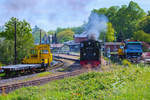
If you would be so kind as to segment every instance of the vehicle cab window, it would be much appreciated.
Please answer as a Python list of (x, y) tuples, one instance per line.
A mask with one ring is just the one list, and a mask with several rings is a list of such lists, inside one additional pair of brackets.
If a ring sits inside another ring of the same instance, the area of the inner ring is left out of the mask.
[(48, 54), (49, 53), (48, 50), (41, 50), (40, 53), (43, 54)]

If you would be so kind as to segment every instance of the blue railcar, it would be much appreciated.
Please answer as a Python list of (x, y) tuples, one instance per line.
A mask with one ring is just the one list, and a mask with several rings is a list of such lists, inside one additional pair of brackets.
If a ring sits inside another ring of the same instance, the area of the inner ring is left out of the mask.
[(127, 42), (129, 41), (125, 42), (125, 48), (124, 46), (125, 50), (124, 48), (125, 51), (124, 51), (126, 58), (130, 58), (128, 59), (133, 58), (138, 58), (142, 56), (142, 51), (143, 53), (142, 47), (142, 43), (138, 41), (134, 41), (134, 42), (131, 41)]

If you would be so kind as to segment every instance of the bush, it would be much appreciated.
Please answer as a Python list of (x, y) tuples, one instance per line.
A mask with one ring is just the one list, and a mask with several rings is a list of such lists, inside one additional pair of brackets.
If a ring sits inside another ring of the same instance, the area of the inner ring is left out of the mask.
[(129, 60), (124, 59), (122, 62), (123, 65), (126, 66), (131, 67), (131, 62), (127, 61)]
[[(0, 100), (124, 100), (122, 99), (129, 100), (142, 100), (140, 99), (129, 99), (131, 98), (139, 96), (143, 97), (147, 100), (149, 100), (149, 85), (150, 81), (148, 76), (150, 75), (150, 67), (134, 67), (136, 66), (123, 68), (117, 66), (118, 69), (114, 69), (110, 71), (106, 72), (93, 72), (85, 73), (76, 77), (66, 78), (62, 80), (57, 80), (45, 85), (38, 87), (37, 86), (31, 87), (26, 87), (22, 88), (10, 93), (6, 96), (0, 96)], [(138, 94), (136, 91), (138, 87)], [(140, 80), (143, 84), (139, 83)], [(123, 61), (128, 64), (127, 61)], [(144, 93), (145, 89), (147, 91)], [(124, 98), (128, 97), (128, 99)], [(143, 90), (140, 89), (142, 88)]]

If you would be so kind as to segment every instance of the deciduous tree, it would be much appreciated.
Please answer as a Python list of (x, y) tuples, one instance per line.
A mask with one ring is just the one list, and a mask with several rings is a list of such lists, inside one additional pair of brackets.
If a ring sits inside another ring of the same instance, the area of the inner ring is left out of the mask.
[(23, 57), (27, 55), (30, 49), (33, 45), (34, 44), (34, 40), (32, 36), (32, 30), (29, 23), (25, 21), (26, 20), (20, 21), (19, 19), (12, 17), (9, 21), (5, 23), (5, 29), (4, 31), (0, 33), (1, 34), (0, 36), (6, 39), (1, 43), (2, 48), (1, 46), (0, 49), (1, 47), (1, 51), (0, 51), (2, 54), (1, 53), (0, 58), (2, 58), (6, 60), (7, 60), (11, 61), (8, 63), (12, 63), (13, 62), (12, 57), (14, 57), (14, 38), (15, 28), (15, 24), (16, 22), (16, 27), (17, 43), (17, 59), (19, 63)]
[(67, 30), (62, 31), (57, 34), (58, 41), (62, 43), (70, 40), (74, 40), (73, 39), (74, 32), (70, 29), (65, 29)]

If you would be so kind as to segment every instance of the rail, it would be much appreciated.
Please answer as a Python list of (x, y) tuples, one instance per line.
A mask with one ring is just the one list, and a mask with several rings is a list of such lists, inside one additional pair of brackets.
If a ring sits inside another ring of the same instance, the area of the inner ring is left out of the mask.
[(0, 86), (0, 93), (2, 93), (2, 95), (6, 95), (5, 94), (20, 88), (30, 86), (35, 86), (44, 84), (54, 80), (62, 79), (68, 77), (75, 76), (81, 74), (85, 72), (88, 72), (88, 70), (84, 69), (80, 69), (82, 70), (77, 70), (72, 72), (68, 72), (63, 74), (49, 77), (44, 77), (37, 79), (24, 82), (13, 83), (8, 85), (4, 85)]

